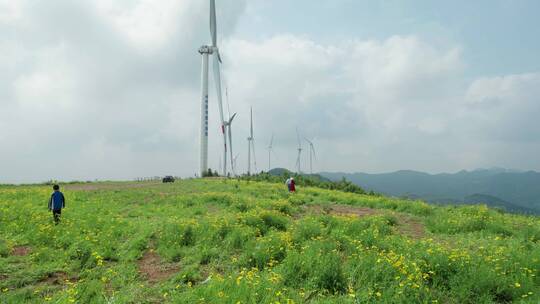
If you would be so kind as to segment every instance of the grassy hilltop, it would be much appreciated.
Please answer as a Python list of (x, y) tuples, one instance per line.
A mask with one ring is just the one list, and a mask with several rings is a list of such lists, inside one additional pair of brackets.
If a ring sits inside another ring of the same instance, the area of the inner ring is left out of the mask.
[(153, 182), (97, 183), (67, 185), (62, 188), (67, 200), (60, 225), (54, 226), (46, 205), (51, 191), (50, 186), (0, 186), (0, 303), (330, 303), (540, 303), (540, 218), (506, 214), (482, 206), (438, 207), (423, 203), (299, 186), (297, 194), (288, 194), (283, 184), (214, 179), (184, 180), (169, 185)]

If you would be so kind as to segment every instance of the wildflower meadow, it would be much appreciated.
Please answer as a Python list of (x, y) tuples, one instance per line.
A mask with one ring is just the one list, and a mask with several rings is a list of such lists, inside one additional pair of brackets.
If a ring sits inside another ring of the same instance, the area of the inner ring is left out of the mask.
[(109, 182), (60, 185), (67, 201), (59, 225), (55, 225), (46, 205), (52, 189), (49, 185), (0, 186), (0, 303), (323, 303), (540, 303), (540, 217), (509, 214), (482, 206), (445, 207), (429, 205), (420, 201), (410, 201), (309, 187), (298, 186), (298, 193), (289, 194), (283, 184), (231, 179), (188, 179), (169, 184), (154, 182)]

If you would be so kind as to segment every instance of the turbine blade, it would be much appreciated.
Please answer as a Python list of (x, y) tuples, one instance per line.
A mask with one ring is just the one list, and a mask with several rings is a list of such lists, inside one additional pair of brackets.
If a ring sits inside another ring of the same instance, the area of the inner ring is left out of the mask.
[(221, 127), (223, 137), (224, 151), (223, 157), (224, 161), (223, 166), (223, 173), (225, 177), (227, 173), (226, 170), (227, 164), (226, 160), (227, 156), (227, 136), (225, 130), (225, 124), (223, 112), (223, 104), (222, 99), (221, 82), (220, 67), (220, 63), (217, 56), (213, 56), (214, 60), (213, 68), (214, 76), (214, 80), (216, 89), (216, 93), (218, 102), (218, 107), (220, 115)]
[(212, 46), (216, 47), (217, 45), (217, 32), (216, 15), (215, 4), (215, 0), (210, 0), (210, 31), (212, 39)]
[(312, 153), (312, 155), (316, 158), (314, 145), (313, 142), (306, 137), (303, 138), (309, 143), (310, 147), (310, 153)]
[(233, 117), (230, 117), (228, 122), (229, 124), (230, 125), (237, 114), (238, 113), (235, 113), (231, 116)]
[(272, 149), (273, 145), (274, 134), (272, 133), (271, 139), (270, 143), (269, 148)]
[(252, 107), (250, 109), (250, 137), (253, 138), (253, 122)]
[[(214, 58), (213, 70), (214, 74), (214, 80), (216, 89), (216, 93), (218, 102), (218, 107), (220, 115), (220, 119), (223, 127), (224, 125), (223, 107), (222, 96), (221, 81), (220, 68), (220, 64), (217, 58), (217, 56), (213, 56)], [(223, 128), (222, 132), (224, 133), (225, 130)]]

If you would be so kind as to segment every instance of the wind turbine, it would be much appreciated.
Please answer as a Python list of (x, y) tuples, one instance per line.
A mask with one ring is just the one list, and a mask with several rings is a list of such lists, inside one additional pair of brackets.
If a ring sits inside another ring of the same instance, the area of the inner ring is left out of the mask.
[(300, 137), (298, 130), (298, 128), (295, 130), (297, 131), (298, 147), (298, 153), (296, 162), (297, 172), (299, 174), (301, 174), (301, 153), (302, 149)]
[(304, 139), (309, 143), (310, 147), (309, 155), (310, 167), (310, 174), (313, 174), (312, 165), (312, 158), (314, 158), (316, 159), (315, 149), (313, 143), (313, 142), (306, 138)]
[(228, 88), (226, 84), (225, 89), (225, 91), (227, 107), (228, 119), (225, 125), (228, 131), (229, 147), (230, 154), (231, 168), (233, 175), (236, 175), (236, 172), (234, 166), (233, 154), (232, 145), (232, 122), (235, 117), (238, 113), (234, 113), (231, 117), (230, 110), (230, 105), (229, 101)]
[(208, 59), (209, 55), (213, 55), (213, 65), (214, 81), (216, 89), (216, 93), (221, 123), (221, 129), (223, 137), (224, 150), (223, 159), (223, 175), (226, 176), (227, 172), (227, 136), (225, 130), (226, 123), (224, 119), (222, 100), (221, 81), (220, 70), (221, 58), (217, 44), (217, 28), (216, 19), (215, 0), (210, 0), (210, 30), (212, 41), (212, 46), (205, 45), (201, 46), (198, 51), (202, 55), (201, 88), (201, 116), (200, 139), (200, 172), (201, 178), (207, 172), (208, 162)]
[(247, 138), (248, 142), (248, 165), (247, 174), (250, 175), (251, 173), (251, 158), (253, 152), (254, 166), (256, 172), (256, 166), (255, 149), (254, 142), (253, 127), (253, 123), (252, 106), (250, 109), (250, 136)]
[(273, 148), (273, 144), (274, 134), (272, 134), (271, 140), (269, 146), (267, 147), (268, 151), (268, 173), (271, 169), (271, 153)]

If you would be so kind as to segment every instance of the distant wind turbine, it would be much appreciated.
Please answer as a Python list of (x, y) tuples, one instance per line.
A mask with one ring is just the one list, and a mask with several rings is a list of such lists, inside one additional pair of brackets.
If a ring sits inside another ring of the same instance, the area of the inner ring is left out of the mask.
[(255, 148), (254, 144), (253, 125), (253, 121), (252, 108), (250, 108), (250, 136), (247, 138), (248, 142), (248, 165), (247, 174), (250, 175), (251, 173), (251, 157), (253, 153), (254, 167), (255, 171), (257, 170), (256, 167)]
[(271, 169), (271, 154), (273, 150), (273, 144), (274, 134), (272, 134), (270, 143), (268, 147), (267, 146), (268, 152), (268, 171), (272, 170)]
[(298, 128), (296, 128), (298, 143), (298, 149), (297, 147), (298, 153), (296, 162), (297, 172), (299, 174), (301, 174), (301, 155), (302, 149), (300, 137), (299, 133)]
[(312, 165), (312, 158), (316, 158), (315, 148), (314, 147), (313, 142), (306, 138), (304, 139), (309, 143), (310, 147), (309, 153), (310, 169), (310, 174), (313, 174)]

